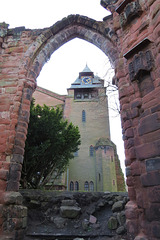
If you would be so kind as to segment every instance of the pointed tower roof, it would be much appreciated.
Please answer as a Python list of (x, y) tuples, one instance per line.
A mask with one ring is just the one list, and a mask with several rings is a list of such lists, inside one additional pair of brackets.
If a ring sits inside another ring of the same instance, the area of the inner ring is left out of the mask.
[[(70, 88), (74, 89), (79, 88), (93, 88), (100, 87), (104, 86), (103, 80), (98, 77), (99, 76), (94, 76), (94, 74), (90, 69), (86, 63), (85, 69), (84, 67), (83, 71), (79, 72), (79, 77), (74, 81), (76, 82), (72, 83)], [(83, 85), (82, 80), (84, 77), (89, 77), (91, 80), (92, 81), (88, 84), (84, 84)]]
[(91, 72), (92, 74), (92, 72), (88, 66), (86, 62), (86, 65), (82, 72), (84, 73), (89, 72)]
[(93, 77), (94, 77), (94, 74), (90, 69), (87, 64), (86, 65), (82, 72), (79, 72), (79, 78), (82, 78), (80, 77), (85, 75), (87, 76), (89, 75)]

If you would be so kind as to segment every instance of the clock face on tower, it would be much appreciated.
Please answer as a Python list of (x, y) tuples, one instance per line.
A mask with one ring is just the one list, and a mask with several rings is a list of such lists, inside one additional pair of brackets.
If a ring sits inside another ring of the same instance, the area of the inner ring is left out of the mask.
[(82, 78), (82, 83), (85, 84), (91, 84), (92, 80), (91, 82), (91, 77), (90, 76), (86, 76)]

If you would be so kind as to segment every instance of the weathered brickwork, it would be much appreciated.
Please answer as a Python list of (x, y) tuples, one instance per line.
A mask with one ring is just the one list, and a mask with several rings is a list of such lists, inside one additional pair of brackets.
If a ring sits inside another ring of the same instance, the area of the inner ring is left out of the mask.
[[(159, 22), (160, 18), (159, 13), (160, 8), (159, 1), (109, 1), (100, 1), (104, 7), (108, 8), (112, 11), (115, 30), (118, 36), (119, 47), (119, 58), (116, 64), (116, 75), (118, 82), (119, 92), (119, 96), (121, 107), (121, 114), (126, 160), (126, 170), (128, 190), (130, 201), (127, 206), (126, 211), (128, 234), (128, 239), (159, 239), (159, 230), (157, 230), (159, 225), (159, 212), (160, 202), (153, 192), (156, 186), (158, 187), (160, 183), (159, 158), (159, 132), (160, 128), (159, 123), (159, 65)], [(116, 8), (113, 8), (112, 2), (116, 3)], [(154, 191), (159, 195), (158, 188)], [(150, 195), (152, 192), (152, 198)]]
[[(8, 29), (8, 25), (4, 23), (0, 24), (0, 141), (0, 199), (10, 196), (18, 190), (26, 136), (29, 117), (29, 110), (32, 94), (36, 86), (36, 79), (45, 63), (50, 57), (52, 53), (66, 42), (76, 37), (78, 37), (92, 43), (104, 52), (109, 58), (115, 69), (116, 81), (118, 84), (121, 109), (121, 115), (126, 159), (128, 192), (130, 199), (126, 209), (127, 217), (128, 239), (160, 239), (159, 226), (159, 217), (160, 201), (159, 197), (160, 173), (159, 167), (160, 145), (160, 127), (159, 123), (160, 99), (160, 73), (159, 69), (160, 57), (160, 39), (159, 34), (160, 30), (160, 5), (159, 0), (101, 0), (101, 5), (111, 11), (112, 15), (99, 22), (89, 18), (77, 15), (72, 15), (58, 22), (50, 28), (31, 30), (27, 30), (23, 27), (19, 27), (14, 29)], [(6, 222), (10, 222), (10, 215), (2, 211), (0, 222), (0, 231), (1, 239), (18, 239), (22, 239), (21, 235), (23, 231), (22, 224), (9, 226)], [(11, 206), (17, 207), (15, 201), (7, 203), (8, 212), (11, 212)], [(21, 222), (22, 216), (17, 209), (18, 214), (14, 219)], [(1, 208), (5, 209), (6, 204), (1, 200)]]

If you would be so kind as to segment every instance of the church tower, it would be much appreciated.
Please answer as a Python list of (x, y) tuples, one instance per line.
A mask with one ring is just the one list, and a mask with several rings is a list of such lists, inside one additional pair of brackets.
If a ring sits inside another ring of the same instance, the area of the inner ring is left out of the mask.
[(71, 160), (67, 170), (60, 179), (55, 182), (50, 181), (47, 186), (50, 189), (54, 189), (61, 190), (65, 189), (73, 191), (125, 191), (124, 177), (121, 168), (115, 145), (110, 139), (109, 115), (108, 108), (108, 100), (106, 94), (106, 89), (104, 86), (104, 80), (95, 75), (86, 65), (83, 71), (79, 73), (78, 77), (68, 90), (68, 95), (60, 95), (40, 87), (37, 87), (33, 95), (35, 99), (35, 103), (41, 105), (45, 104), (51, 107), (56, 107), (58, 106), (63, 109), (63, 116), (79, 128), (81, 136), (81, 144), (78, 151), (74, 153), (74, 159)]
[(68, 90), (68, 94), (66, 97), (64, 109), (64, 117), (75, 125), (78, 125), (81, 136), (81, 144), (79, 150), (74, 153), (74, 159), (71, 160), (67, 172), (66, 180), (67, 190), (92, 191), (117, 191), (117, 185), (115, 155), (115, 145), (111, 142), (110, 137), (109, 117), (108, 108), (108, 101), (106, 93), (106, 89), (104, 86), (104, 81), (94, 74), (86, 65), (83, 71), (79, 73), (78, 77)]

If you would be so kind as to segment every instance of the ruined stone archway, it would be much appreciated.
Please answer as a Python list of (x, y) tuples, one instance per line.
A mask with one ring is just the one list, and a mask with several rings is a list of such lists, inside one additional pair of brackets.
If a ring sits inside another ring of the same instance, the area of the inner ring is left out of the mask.
[(118, 56), (116, 46), (117, 36), (113, 31), (111, 27), (107, 27), (101, 22), (97, 22), (94, 20), (83, 16), (75, 15), (71, 15), (51, 27), (43, 32), (30, 47), (27, 51), (24, 57), (29, 57), (31, 62), (27, 64), (29, 67), (27, 76), (33, 78), (37, 77), (42, 67), (48, 60), (54, 51), (55, 51), (65, 43), (75, 38), (79, 38), (87, 41), (98, 47), (100, 49), (108, 56), (113, 66), (115, 65), (115, 61)]
[[(21, 227), (16, 227), (15, 220), (11, 216), (9, 220), (6, 215), (6, 213), (11, 211), (10, 203), (14, 204), (15, 209), (20, 208), (19, 204), (23, 203), (21, 197), (17, 192), (19, 188), (19, 184), (23, 160), (23, 156), (28, 123), (29, 121), (30, 103), (34, 89), (36, 88), (36, 79), (40, 72), (43, 66), (48, 60), (54, 51), (60, 47), (65, 43), (76, 37), (83, 39), (93, 44), (102, 50), (107, 55), (114, 66), (116, 57), (118, 57), (116, 49), (116, 35), (112, 30), (110, 26), (112, 23), (112, 18), (109, 18), (109, 26), (106, 27), (103, 22), (97, 22), (94, 20), (83, 16), (75, 15), (71, 15), (47, 29), (37, 30), (27, 30), (24, 28), (19, 28), (8, 30), (8, 26), (3, 23), (2, 26), (2, 39), (1, 58), (3, 63), (1, 79), (5, 79), (2, 83), (2, 90), (4, 102), (2, 110), (3, 112), (1, 116), (3, 121), (1, 121), (3, 129), (5, 129), (5, 138), (1, 154), (1, 172), (6, 176), (1, 179), (2, 201), (4, 215), (3, 220), (8, 227), (3, 233), (7, 236), (11, 234), (13, 237), (18, 236), (17, 239), (21, 239)], [(16, 221), (21, 222), (26, 217), (22, 213), (17, 214)]]
[[(26, 30), (23, 28), (17, 28), (10, 31), (10, 35), (6, 37), (9, 42), (11, 37), (13, 42), (13, 43), (9, 44), (6, 55), (6, 49), (2, 50), (4, 53), (4, 59), (2, 55), (3, 66), (4, 72), (2, 77), (7, 79), (7, 77), (15, 82), (14, 91), (18, 96), (13, 96), (16, 101), (10, 101), (11, 106), (12, 104), (11, 112), (17, 113), (19, 120), (14, 119), (15, 129), (16, 134), (18, 134), (19, 128), (19, 121), (21, 119), (28, 123), (29, 114), (28, 113), (31, 97), (36, 85), (36, 79), (40, 72), (43, 66), (49, 59), (53, 52), (65, 43), (76, 37), (83, 39), (93, 44), (102, 50), (109, 58), (113, 65), (118, 56), (117, 54), (115, 42), (116, 42), (116, 36), (110, 27), (106, 28), (102, 22), (99, 23), (92, 19), (77, 15), (71, 15), (47, 29), (41, 30)], [(12, 137), (13, 140), (11, 145), (7, 147), (6, 154), (8, 157), (12, 152), (12, 146), (13, 148), (13, 153), (23, 156), (24, 144), (25, 138), (26, 130), (23, 131), (24, 137), (17, 135)], [(7, 190), (18, 190), (18, 186), (11, 180), (11, 186), (8, 180)], [(7, 31), (4, 24), (4, 36)], [(27, 38), (27, 44), (22, 40)], [(16, 92), (15, 86), (17, 86), (19, 91)], [(13, 39), (18, 37), (18, 42)], [(17, 44), (14, 48), (11, 44), (16, 45), (15, 41)], [(20, 43), (21, 47), (19, 47), (17, 43)], [(5, 73), (5, 69), (10, 72)], [(21, 125), (20, 132), (22, 132), (22, 127)], [(27, 128), (26, 124), (23, 128)], [(24, 109), (23, 106), (23, 101), (24, 103)]]
[[(49, 59), (53, 52), (55, 51), (65, 43), (76, 37), (83, 39), (93, 44), (103, 51), (107, 55), (109, 56), (110, 60), (113, 65), (115, 64), (115, 60), (118, 56), (115, 47), (116, 35), (112, 33), (112, 29), (107, 28), (107, 33), (103, 23), (99, 23), (92, 19), (82, 16), (76, 15), (72, 15), (63, 19), (48, 29), (44, 29), (41, 33), (29, 47), (25, 53), (22, 59), (22, 63), (20, 67), (19, 72), (25, 72), (26, 79), (23, 80), (23, 90), (21, 98), (21, 104), (19, 108), (18, 122), (16, 126), (16, 132), (14, 148), (13, 149), (14, 155), (11, 159), (13, 162), (17, 157), (21, 159), (21, 163), (22, 162), (24, 147), (24, 143), (25, 137), (24, 135), (22, 141), (22, 136), (19, 132), (19, 124), (20, 126), (20, 132), (22, 131), (21, 127), (24, 117), (28, 125), (29, 117), (28, 106), (29, 106), (32, 94), (35, 88), (36, 79), (40, 72), (43, 66)], [(17, 191), (19, 185), (12, 181), (14, 180), (9, 178), (7, 186), (7, 191)], [(10, 169), (10, 176), (14, 174), (14, 170)], [(23, 101), (25, 104), (25, 111), (23, 108)]]
[(101, 3), (104, 7), (110, 9), (113, 15), (102, 22), (97, 22), (91, 19), (77, 15), (72, 15), (59, 22), (50, 28), (35, 30), (27, 30), (24, 28), (19, 28), (8, 30), (6, 24), (1, 24), (0, 51), (1, 68), (0, 77), (0, 92), (1, 96), (0, 115), (0, 127), (2, 131), (1, 137), (0, 156), (1, 172), (0, 176), (1, 200), (0, 204), (2, 210), (1, 223), (2, 221), (1, 235), (7, 236), (12, 235), (14, 239), (22, 239), (21, 232), (24, 213), (15, 214), (21, 209), (21, 196), (17, 193), (18, 189), (26, 135), (29, 118), (29, 109), (31, 97), (36, 85), (35, 81), (44, 64), (49, 58), (52, 53), (66, 42), (73, 38), (78, 37), (88, 41), (100, 48), (110, 59), (115, 68), (116, 76), (116, 80), (118, 83), (121, 108), (121, 115), (124, 139), (126, 162), (125, 160), (128, 190), (130, 201), (126, 207), (126, 211), (128, 235), (128, 239), (154, 239), (160, 239), (160, 224), (159, 220), (160, 198), (160, 172), (160, 152), (159, 95), (160, 88), (159, 61), (160, 58), (159, 53), (160, 40), (159, 33), (159, 24), (160, 20), (159, 15), (159, 1), (127, 0), (102, 0)]

